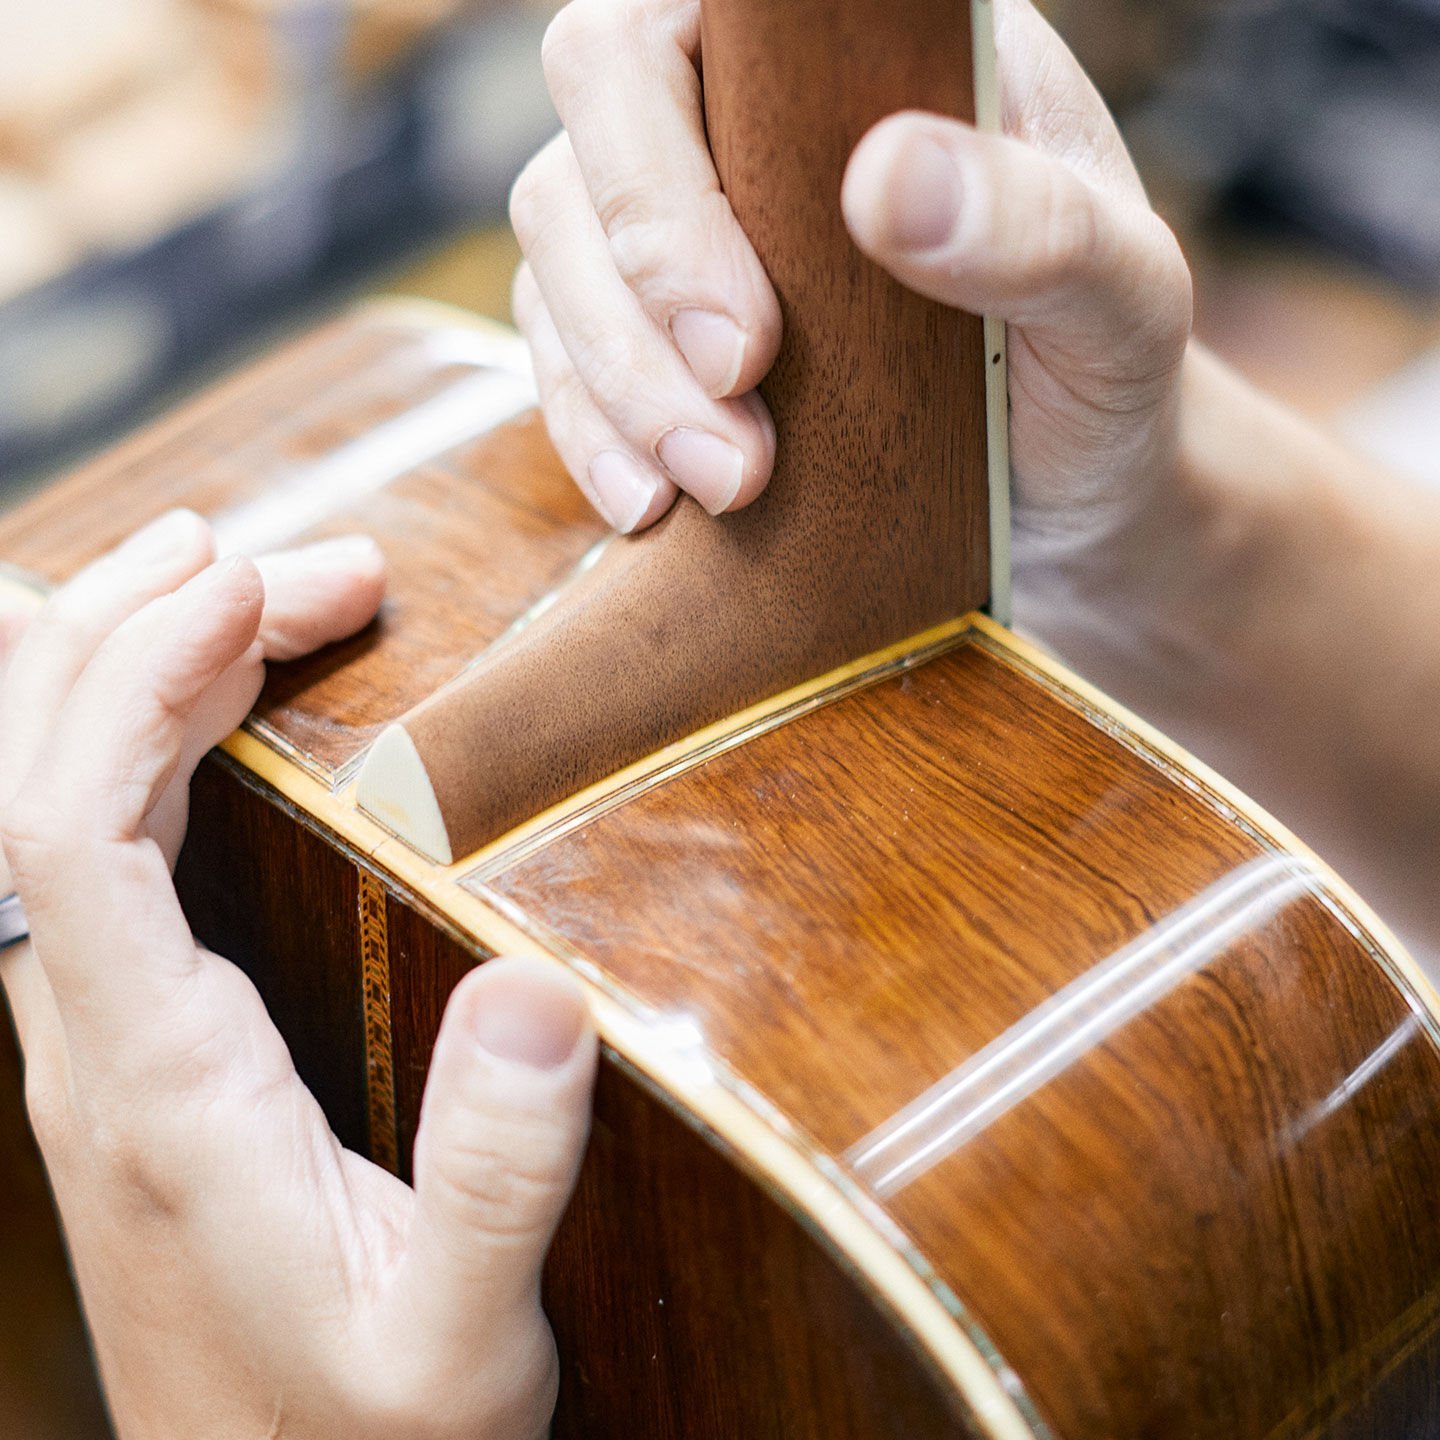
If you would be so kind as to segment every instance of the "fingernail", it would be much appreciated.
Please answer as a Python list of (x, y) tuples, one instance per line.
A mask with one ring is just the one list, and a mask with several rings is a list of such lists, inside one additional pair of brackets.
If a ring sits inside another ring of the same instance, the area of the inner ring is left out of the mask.
[(237, 554), (220, 559), (195, 576), (184, 588), (190, 590), (201, 592), (213, 588), (223, 588), (235, 574), (243, 569), (254, 570), (254, 562), (247, 556)]
[(589, 477), (599, 506), (605, 517), (618, 532), (627, 533), (633, 530), (650, 506), (658, 487), (658, 480), (648, 475), (627, 455), (619, 451), (607, 450), (594, 457), (589, 468)]
[(227, 591), (233, 583), (235, 575), (244, 568), (254, 573), (254, 562), (242, 555), (234, 555), (217, 561), (195, 575), (171, 598), (174, 603), (204, 609), (215, 603), (215, 594)]
[(738, 380), (744, 359), (746, 339), (743, 330), (725, 315), (695, 308), (687, 308), (676, 313), (671, 322), (672, 337), (702, 386), (713, 398), (721, 398), (730, 394)]
[(961, 198), (958, 166), (954, 156), (931, 137), (923, 135), (912, 138), (893, 158), (886, 191), (887, 226), (893, 244), (904, 250), (923, 251), (935, 248), (951, 236), (958, 218)]
[(472, 1014), (473, 1034), (481, 1047), (496, 1058), (542, 1070), (560, 1069), (575, 1051), (585, 1025), (588, 1011), (583, 996), (575, 985), (551, 974), (537, 962), (503, 958), (488, 962), (482, 973), (487, 982)]
[(162, 515), (128, 538), (115, 552), (116, 556), (127, 561), (150, 562), (167, 558), (176, 553), (193, 533), (196, 519), (194, 512), (184, 509), (174, 509)]
[(657, 444), (657, 456), (678, 484), (714, 515), (722, 514), (732, 504), (740, 490), (745, 466), (744, 456), (737, 447), (705, 431), (683, 427), (668, 431)]
[(296, 553), (305, 563), (326, 566), (348, 566), (358, 561), (370, 559), (378, 553), (378, 546), (370, 536), (357, 534), (317, 542), (300, 548)]

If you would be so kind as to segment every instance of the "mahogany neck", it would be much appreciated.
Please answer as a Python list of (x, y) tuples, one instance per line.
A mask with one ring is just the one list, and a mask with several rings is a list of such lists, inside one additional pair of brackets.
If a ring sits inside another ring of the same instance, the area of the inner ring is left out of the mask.
[[(969, 525), (987, 525), (989, 477), (984, 459), (986, 346), (978, 321), (915, 296), (862, 256), (846, 232), (840, 206), (841, 181), (851, 152), (873, 123), (900, 109), (922, 109), (973, 121), (976, 112), (970, 0), (702, 0), (702, 48), (706, 115), (711, 146), (724, 190), (778, 292), (785, 324), (780, 359), (761, 388), (776, 419), (779, 443), (773, 488), (807, 487), (821, 504), (827, 486), (874, 483), (893, 493), (897, 523), (919, 527), (964, 514)], [(977, 604), (990, 596), (989, 574), (964, 575), (959, 586)], [(974, 547), (956, 543), (957, 562), (975, 568)], [(979, 435), (982, 444), (956, 444), (957, 437)]]

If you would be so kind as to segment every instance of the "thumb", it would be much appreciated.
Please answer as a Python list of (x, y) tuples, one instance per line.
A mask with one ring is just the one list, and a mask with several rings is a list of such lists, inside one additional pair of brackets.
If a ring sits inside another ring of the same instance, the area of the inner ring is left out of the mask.
[(1171, 374), (1190, 330), (1190, 280), (1182, 252), (1166, 225), (1135, 195), (1099, 188), (1060, 160), (1013, 138), (982, 133), (964, 124), (925, 114), (903, 113), (879, 122), (860, 142), (847, 167), (842, 199), (846, 222), (859, 248), (904, 284), (935, 300), (1024, 327), (1030, 340), (1048, 344), (1083, 377), (1129, 377), (1133, 383)]
[(429, 1076), (415, 1152), (416, 1207), (405, 1276), (429, 1345), (473, 1347), (478, 1338), (492, 1343), (497, 1325), (538, 1310), (540, 1272), (551, 1238), (572, 1192), (588, 1132), (598, 1047), (582, 990), (557, 965), (504, 957), (484, 964), (459, 984), (447, 1007)]

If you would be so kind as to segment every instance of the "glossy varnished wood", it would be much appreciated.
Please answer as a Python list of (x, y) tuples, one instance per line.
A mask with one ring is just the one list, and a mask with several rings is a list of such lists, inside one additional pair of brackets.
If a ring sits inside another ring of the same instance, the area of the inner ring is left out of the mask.
[[(629, 1070), (611, 1063), (602, 1071), (589, 1150), (576, 1197), (559, 1232), (546, 1272), (545, 1301), (562, 1352), (563, 1376), (554, 1434), (567, 1440), (604, 1436), (771, 1437), (776, 1440), (941, 1436), (962, 1430), (961, 1412), (869, 1294), (729, 1157), (720, 1155)], [(437, 925), (411, 897), (396, 894), (389, 904), (397, 1097), (406, 1174), (433, 1043), (450, 989), (489, 952)]]
[[(564, 1355), (577, 1358), (566, 1368), (554, 1432), (558, 1440), (593, 1440), (597, 1436), (740, 1437), (751, 1440), (823, 1440), (864, 1436), (897, 1440), (974, 1435), (963, 1413), (876, 1302), (803, 1228), (726, 1156), (719, 1154), (625, 1072), (607, 1068), (599, 1086), (591, 1147), (574, 1203), (561, 1230), (546, 1274), (545, 1301)], [(595, 1344), (595, 1326), (604, 1326), (604, 1342)]]
[(170, 505), (190, 506), (218, 523), (222, 532), (280, 547), (355, 532), (373, 534), (385, 547), (389, 577), (386, 603), (376, 624), (352, 640), (299, 664), (273, 670), (252, 722), (308, 767), (330, 778), (355, 759), (379, 730), (451, 679), (532, 604), (556, 587), (604, 531), (560, 465), (533, 410), (495, 429), (485, 423), (479, 399), (471, 438), (433, 454), (420, 435), (387, 484), (347, 498), (341, 485), (319, 512), (297, 500), (289, 514), (273, 501), (313, 485), (320, 465), (433, 399), (483, 378), (494, 346), (483, 331), (461, 322), (438, 323), (410, 309), (382, 306), (324, 328), (209, 392), (0, 519), (0, 562), (53, 584)]
[(492, 953), (483, 946), (463, 942), (448, 932), (427, 911), (392, 894), (387, 905), (391, 983), (392, 1048), (394, 1065), (400, 1173), (408, 1179), (423, 1093), (434, 1043), (448, 995), (463, 976)]
[(298, 1072), (320, 1101), (335, 1133), (346, 1145), (365, 1153), (370, 1145), (357, 873), (351, 861), (311, 828), (295, 823), (219, 759), (205, 763), (195, 778), (190, 828), (176, 873), (176, 884), (193, 930), (203, 942), (241, 967), (255, 982), (272, 1014), (283, 1018), (283, 1031)]
[[(1420, 1395), (1440, 1356), (1440, 1234), (1431, 1200), (1440, 1182), (1433, 1104), (1440, 1077), (1434, 1041), (1331, 899), (1308, 888), (1230, 935), (1201, 928), (1185, 942), (1200, 948), (1184, 977), (963, 1143), (943, 1147), (884, 1204), (1019, 1375), (1057, 1435), (1310, 1435), (1340, 1421), (1365, 1434), (1368, 1392), (1383, 1377)], [(474, 884), (613, 977), (659, 1015), (692, 1022), (713, 1054), (774, 1102), (824, 1156), (852, 1158), (869, 1135), (1039, 1006), (1205, 893), (1219, 894), (1271, 847), (1156, 754), (1108, 733), (1078, 704), (987, 645), (973, 642), (911, 674), (860, 692), (689, 772)]]

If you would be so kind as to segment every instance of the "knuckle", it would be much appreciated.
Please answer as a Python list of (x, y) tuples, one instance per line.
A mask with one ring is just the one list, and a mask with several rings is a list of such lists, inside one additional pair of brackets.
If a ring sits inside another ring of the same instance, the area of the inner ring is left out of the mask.
[(522, 249), (527, 251), (532, 247), (539, 231), (544, 207), (543, 151), (528, 161), (514, 182), (510, 191), (508, 211), (510, 222)]
[(188, 1191), (183, 1179), (186, 1169), (179, 1156), (167, 1158), (167, 1148), (154, 1128), (127, 1109), (90, 1123), (87, 1144), (108, 1205), (127, 1217), (144, 1222), (165, 1223), (174, 1221), (185, 1212)]
[(82, 624), (88, 616), (91, 606), (83, 584), (75, 583), (61, 587), (52, 595), (37, 618), (35, 634), (53, 645), (62, 637)]
[[(606, 234), (611, 260), (622, 280), (658, 321), (668, 321), (670, 311), (696, 303), (709, 308), (729, 308), (733, 302), (710, 299), (727, 288), (724, 281), (746, 276), (751, 268), (749, 246), (723, 194), (717, 189), (687, 192), (682, 198), (653, 179), (632, 176), (596, 190), (596, 209)], [(748, 316), (758, 330), (771, 320), (761, 300), (761, 314)]]
[(6, 807), (0, 821), (0, 841), (16, 882), (23, 888), (39, 885), (49, 872), (55, 856), (63, 848), (68, 828), (62, 819), (60, 807), (53, 795), (43, 795), (37, 787), (30, 785), (23, 789)]
[(1123, 250), (1126, 273), (1132, 279), (1125, 291), (1135, 297), (1129, 306), (1124, 345), (1117, 345), (1107, 374), (1100, 378), (1110, 381), (1118, 396), (1117, 409), (1152, 403), (1154, 392), (1167, 386), (1182, 363), (1193, 323), (1193, 289), (1190, 271), (1178, 242), (1163, 220), (1151, 210), (1139, 214), (1138, 225), (1126, 235)]
[(1149, 245), (1157, 275), (1156, 291), (1161, 302), (1157, 309), (1157, 341), (1162, 347), (1172, 349), (1181, 353), (1189, 339), (1194, 317), (1193, 276), (1179, 241), (1167, 223), (1154, 211), (1146, 211)]
[(496, 1238), (527, 1239), (546, 1229), (553, 1221), (556, 1206), (569, 1181), (569, 1166), (545, 1146), (532, 1144), (523, 1158), (505, 1152), (488, 1137), (476, 1137), (449, 1144), (436, 1159), (436, 1174), (457, 1219)]
[(600, 0), (572, 0), (556, 14), (547, 27), (541, 44), (541, 61), (547, 84), (558, 106), (582, 84), (593, 65), (597, 51), (614, 31), (613, 7)]
[(35, 653), (52, 661), (84, 653), (93, 648), (102, 633), (97, 622), (97, 602), (91, 577), (83, 576), (55, 592), (35, 618), (30, 628), (29, 643)]
[(687, 253), (687, 247), (681, 243), (670, 227), (658, 219), (652, 197), (631, 187), (623, 191), (597, 196), (597, 207), (608, 238), (610, 251), (618, 273), (632, 291), (643, 296), (662, 289), (673, 289), (677, 256)]

